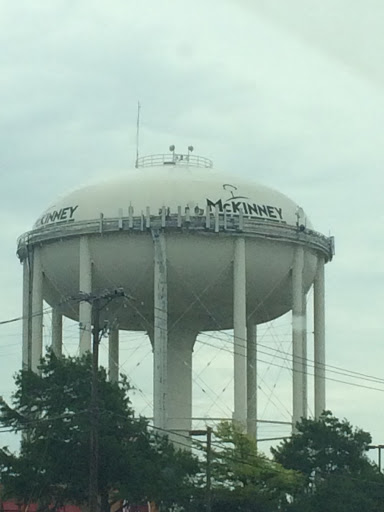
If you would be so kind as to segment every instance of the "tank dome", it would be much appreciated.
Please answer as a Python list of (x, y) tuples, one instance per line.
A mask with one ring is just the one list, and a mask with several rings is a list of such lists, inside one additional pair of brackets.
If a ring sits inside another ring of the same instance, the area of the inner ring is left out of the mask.
[[(86, 221), (98, 219), (101, 213), (107, 218), (118, 217), (122, 209), (127, 215), (129, 205), (133, 208), (135, 214), (145, 213), (148, 207), (152, 215), (159, 212), (164, 205), (169, 213), (177, 213), (178, 207), (187, 208), (194, 214), (204, 215), (207, 207), (213, 211), (217, 206), (220, 213), (226, 212), (229, 216), (238, 214), (242, 210), (244, 217), (296, 226), (298, 206), (286, 196), (275, 190), (256, 183), (208, 169), (195, 169), (188, 166), (161, 166), (148, 169), (137, 169), (117, 178), (81, 188), (58, 200), (42, 213), (35, 223), (34, 228), (39, 228), (62, 222)], [(300, 222), (309, 227), (307, 217), (302, 212)]]
[[(19, 243), (19, 256), (28, 244), (39, 244), (41, 261), (44, 274), (44, 298), (51, 306), (79, 293), (80, 261), (80, 237), (87, 236), (92, 264), (92, 289), (97, 290), (114, 286), (123, 288), (137, 300), (135, 313), (122, 308), (115, 312), (122, 330), (148, 330), (153, 323), (153, 249), (152, 230), (154, 226), (167, 232), (167, 242), (169, 316), (194, 326), (198, 331), (233, 328), (233, 291), (232, 284), (233, 240), (241, 231), (246, 238), (247, 306), (256, 324), (268, 321), (288, 311), (291, 306), (291, 290), (289, 283), (295, 247), (298, 242), (306, 244), (304, 274), (304, 286), (307, 291), (314, 279), (319, 249), (329, 260), (329, 241), (315, 233), (302, 209), (282, 193), (233, 174), (225, 174), (212, 168), (211, 160), (194, 156), (169, 160), (168, 154), (141, 158), (139, 167), (121, 176), (81, 188), (57, 200), (39, 216), (32, 229)], [(78, 320), (78, 308), (72, 305), (63, 314)]]

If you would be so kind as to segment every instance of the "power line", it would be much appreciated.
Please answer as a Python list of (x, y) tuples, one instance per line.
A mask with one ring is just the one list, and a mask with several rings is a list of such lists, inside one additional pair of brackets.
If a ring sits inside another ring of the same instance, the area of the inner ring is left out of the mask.
[[(367, 386), (360, 384), (355, 383), (332, 378), (330, 377), (325, 377), (326, 380), (345, 384), (350, 385), (356, 387), (374, 390), (382, 392), (384, 392), (384, 389), (376, 388), (371, 386)], [(259, 358), (258, 357), (258, 361), (261, 362), (275, 366), (279, 368), (286, 368), (282, 366), (275, 363), (266, 361)], [(215, 348), (215, 345), (198, 341), (198, 342), (203, 343), (208, 346)], [(223, 349), (232, 354), (235, 353), (228, 349)], [(311, 376), (315, 375), (308, 372), (307, 371), (307, 375)], [(238, 355), (244, 355), (241, 353), (235, 352)], [(301, 369), (298, 373), (304, 373)], [(291, 372), (295, 371), (292, 368)], [(245, 354), (244, 357), (246, 357)]]
[(13, 323), (24, 320), (25, 319), (31, 317), (36, 317), (41, 316), (50, 311), (51, 307), (49, 305), (49, 307), (44, 308), (42, 312), (34, 313), (31, 315), (27, 315), (16, 317), (6, 320), (0, 321), (0, 325), (5, 325)]
[[(325, 368), (328, 372), (342, 375), (357, 379), (370, 381), (382, 384), (384, 384), (384, 379), (351, 370), (345, 369), (337, 366), (327, 365), (320, 365)], [(234, 348), (239, 345), (235, 337), (229, 335), (227, 340), (204, 331), (204, 336), (227, 343), (233, 344)], [(373, 390), (384, 391), (384, 389), (374, 388), (374, 387), (362, 385), (333, 378), (326, 376), (325, 379), (332, 381)], [(258, 353), (270, 356), (274, 355), (267, 352), (259, 350), (259, 346), (267, 350), (283, 354), (283, 356), (275, 356), (281, 359), (286, 359), (287, 354), (277, 349), (271, 348), (262, 344), (258, 344)], [(267, 364), (281, 368), (287, 369), (286, 367), (258, 358), (258, 361)], [(315, 363), (312, 359), (299, 357), (297, 358), (309, 363), (312, 368), (316, 367)], [(246, 357), (244, 354), (222, 348), (222, 350)], [(217, 348), (215, 345), (211, 345), (198, 339), (197, 340), (198, 343), (202, 343), (213, 348)], [(139, 315), (140, 312), (135, 305), (131, 305)], [(243, 338), (237, 338), (239, 341), (246, 342), (247, 340)], [(305, 373), (302, 371), (297, 371), (300, 373)], [(308, 373), (308, 375), (313, 376), (313, 374)], [(292, 356), (290, 355), (290, 359), (292, 360)], [(187, 328), (186, 328), (186, 330), (192, 330)]]
[[(371, 381), (384, 384), (384, 379), (359, 372), (328, 364), (322, 365), (317, 364), (317, 366), (323, 367), (329, 372), (351, 377), (352, 378), (359, 378), (363, 380), (371, 380)], [(204, 331), (203, 335), (220, 341), (230, 343), (235, 345), (239, 345), (239, 342), (246, 342), (247, 340), (241, 337), (235, 337), (231, 335), (226, 335), (226, 337), (230, 339), (225, 340), (224, 337), (219, 337)], [(284, 356), (275, 356), (285, 360), (288, 356), (292, 361), (292, 356), (278, 349), (271, 348), (266, 345), (258, 343), (258, 353), (262, 353), (265, 355), (272, 356), (268, 352), (260, 351), (259, 347), (260, 347), (266, 350), (277, 352), (278, 354), (282, 353)], [(314, 360), (297, 356), (297, 358), (310, 364), (314, 368), (316, 367)], [(137, 307), (133, 304), (131, 304), (137, 314), (141, 315), (146, 322), (150, 321), (145, 318)], [(219, 322), (217, 322), (218, 326), (218, 330), (221, 330)], [(326, 380), (338, 380), (325, 377)], [(193, 330), (186, 327), (187, 332)], [(162, 311), (159, 307), (154, 309)], [(257, 359), (260, 361), (265, 363), (267, 362)]]
[[(343, 368), (335, 365), (326, 364), (321, 366), (328, 372), (355, 379), (370, 381), (375, 383), (384, 384), (384, 379), (382, 379), (372, 375)], [(288, 356), (291, 362), (292, 356), (278, 349), (269, 347), (266, 345), (258, 343), (258, 352), (271, 357), (275, 352), (275, 357), (286, 360)], [(380, 391), (384, 391), (384, 390), (370, 386), (349, 382), (339, 379), (337, 379), (326, 376), (325, 379), (331, 381), (337, 382), (358, 387)], [(206, 332), (204, 336), (226, 343), (232, 343), (235, 347), (239, 344), (231, 335), (227, 341), (221, 337), (216, 336), (211, 333), (209, 334)], [(20, 316), (6, 320), (0, 321), (0, 326), (24, 320), (27, 316)], [(258, 358), (258, 361), (273, 366), (284, 369), (288, 369), (286, 367)], [(142, 314), (138, 308), (134, 306), (135, 310), (151, 328), (151, 322), (146, 318)], [(314, 361), (308, 358), (298, 358), (307, 362), (311, 367), (315, 368), (315, 364)], [(61, 302), (55, 307), (59, 307), (73, 300), (73, 298), (67, 298)], [(31, 316), (44, 315), (52, 308), (48, 307), (41, 312), (37, 313)], [(208, 343), (197, 340), (199, 344), (204, 344), (213, 348), (217, 348), (217, 347)], [(244, 342), (245, 340), (240, 338), (239, 341)], [(219, 350), (227, 351), (223, 347)], [(133, 306), (131, 302), (130, 304), (131, 308)], [(260, 350), (261, 348), (265, 350)]]

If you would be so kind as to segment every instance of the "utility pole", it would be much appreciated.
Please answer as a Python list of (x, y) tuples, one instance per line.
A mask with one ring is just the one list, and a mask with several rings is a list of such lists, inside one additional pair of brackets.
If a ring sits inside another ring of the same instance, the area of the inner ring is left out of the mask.
[(206, 508), (207, 512), (211, 512), (212, 504), (211, 480), (211, 466), (212, 450), (211, 446), (212, 440), (212, 428), (207, 426), (207, 451), (206, 482), (206, 490), (207, 496), (206, 500), (207, 505)]
[(207, 427), (207, 430), (191, 430), (189, 435), (202, 436), (206, 436), (207, 440), (206, 455), (206, 512), (211, 512), (212, 508), (212, 502), (211, 479), (211, 473), (212, 451), (212, 435), (213, 431), (211, 427)]
[(378, 465), (380, 473), (381, 473), (382, 469), (382, 461), (381, 450), (384, 449), (384, 445), (382, 444), (378, 445), (372, 445), (368, 446), (368, 449), (377, 449), (378, 451)]
[(98, 377), (99, 355), (99, 345), (101, 337), (105, 331), (105, 327), (100, 328), (100, 312), (111, 300), (121, 297), (132, 299), (125, 294), (123, 289), (116, 289), (112, 290), (107, 290), (99, 294), (86, 293), (80, 292), (77, 300), (89, 302), (92, 306), (92, 321), (93, 327), (92, 350), (92, 372), (91, 387), (90, 410), (90, 455), (89, 478), (89, 512), (99, 512), (98, 492), (99, 444), (99, 417), (98, 394)]
[(92, 361), (92, 374), (91, 389), (90, 412), (90, 456), (89, 479), (89, 512), (96, 512), (99, 510), (98, 497), (98, 466), (99, 444), (99, 438), (98, 434), (99, 420), (98, 393), (98, 367), (99, 353), (100, 331), (100, 300), (97, 296), (92, 303), (93, 328)]

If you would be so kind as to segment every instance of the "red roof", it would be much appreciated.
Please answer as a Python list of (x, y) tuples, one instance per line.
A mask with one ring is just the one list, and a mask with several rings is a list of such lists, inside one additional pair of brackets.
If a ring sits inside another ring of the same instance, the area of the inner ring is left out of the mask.
[[(5, 501), (0, 503), (0, 512), (37, 512), (37, 505), (35, 504), (24, 505), (20, 505), (14, 502), (10, 501)], [(72, 505), (67, 505), (57, 510), (60, 512), (81, 512), (81, 509), (79, 507)], [(136, 506), (132, 505), (127, 509), (131, 512), (148, 512), (148, 505)]]
[[(5, 501), (7, 502), (2, 502), (1, 507), (1, 512), (36, 512), (37, 508), (37, 504), (23, 505), (19, 505), (11, 501)], [(67, 505), (59, 509), (60, 512), (81, 512), (81, 509), (79, 507), (72, 505)]]

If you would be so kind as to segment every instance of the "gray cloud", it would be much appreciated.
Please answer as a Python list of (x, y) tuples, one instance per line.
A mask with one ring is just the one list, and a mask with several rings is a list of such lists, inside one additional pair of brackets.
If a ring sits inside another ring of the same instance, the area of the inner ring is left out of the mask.
[[(213, 158), (219, 168), (278, 188), (303, 206), (316, 227), (327, 234), (329, 229), (336, 235), (337, 255), (327, 270), (328, 363), (380, 375), (382, 280), (382, 220), (383, 156), (381, 129), (384, 117), (381, 60), (383, 41), (379, 18), (383, 8), (378, 2), (323, 2), (310, 5), (300, 0), (284, 2), (193, 2), (130, 2), (118, 1), (108, 8), (103, 0), (75, 2), (2, 3), (1, 12), (0, 97), (3, 105), (0, 120), (0, 213), (5, 220), (1, 235), (0, 276), (2, 314), (6, 318), (21, 314), (21, 269), (14, 254), (16, 237), (31, 226), (41, 211), (61, 194), (88, 181), (132, 167), (135, 156), (136, 118), (137, 99), (142, 102), (141, 153), (163, 152), (172, 143), (181, 149), (192, 143), (198, 152)], [(330, 381), (328, 397), (337, 414), (353, 418), (361, 426), (373, 430), (383, 419), (374, 414), (379, 393), (361, 389), (357, 395), (362, 414), (356, 413), (356, 400), (350, 404), (351, 388)], [(225, 352), (216, 358), (217, 368), (205, 368), (206, 356), (215, 357), (212, 348), (202, 347), (201, 358), (196, 357), (196, 370), (217, 394), (228, 381), (232, 357)], [(0, 360), (1, 381), (7, 386), (22, 357), (13, 347), (22, 327), (18, 323), (4, 331), (0, 346), (9, 349)], [(289, 404), (289, 373), (266, 371), (267, 384), (273, 386), (278, 379), (281, 401)], [(196, 386), (196, 410), (202, 414), (213, 402)], [(144, 389), (150, 366), (149, 355), (135, 378)], [(68, 325), (68, 346), (76, 347), (77, 327)], [(145, 403), (137, 393), (137, 402), (143, 408)], [(232, 393), (222, 395), (229, 404)], [(49, 336), (49, 317), (45, 328)]]

